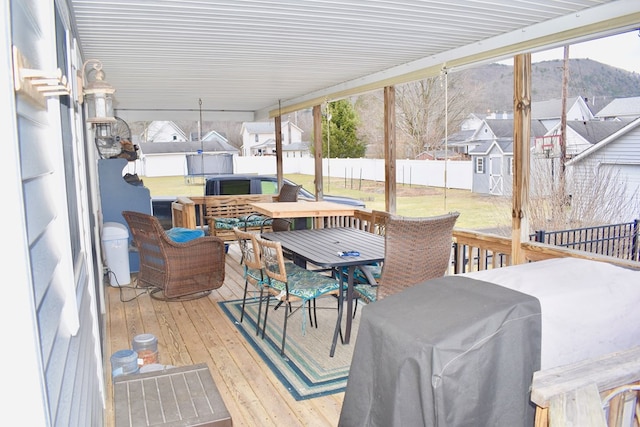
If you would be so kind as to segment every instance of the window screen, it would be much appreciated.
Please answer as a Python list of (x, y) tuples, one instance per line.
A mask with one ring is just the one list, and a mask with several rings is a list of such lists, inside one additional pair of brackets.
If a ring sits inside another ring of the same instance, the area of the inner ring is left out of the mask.
[(261, 193), (264, 194), (278, 194), (277, 183), (276, 181), (270, 181), (262, 180), (261, 183)]
[(220, 180), (220, 195), (235, 195), (250, 194), (250, 180)]

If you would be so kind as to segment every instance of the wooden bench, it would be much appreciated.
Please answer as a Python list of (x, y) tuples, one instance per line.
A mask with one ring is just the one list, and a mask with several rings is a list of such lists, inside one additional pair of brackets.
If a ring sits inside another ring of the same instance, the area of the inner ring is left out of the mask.
[(144, 426), (207, 426), (230, 427), (234, 424), (227, 408), (206, 364), (202, 363), (195, 365), (169, 368), (140, 374), (122, 375), (114, 378), (114, 391), (115, 427)]
[[(180, 197), (172, 204), (172, 227), (199, 228), (204, 230), (206, 234), (215, 236), (229, 242), (236, 239), (232, 228), (229, 223), (224, 226), (216, 223), (216, 219), (235, 219), (239, 221), (235, 224), (241, 229), (245, 229), (244, 224), (241, 220), (253, 215), (256, 220), (259, 216), (250, 204), (260, 202), (270, 202), (274, 200), (275, 195), (225, 195), (223, 196), (202, 196)], [(251, 226), (245, 227), (249, 231), (260, 231), (262, 220), (251, 221)], [(268, 225), (262, 229), (266, 232), (272, 229)]]

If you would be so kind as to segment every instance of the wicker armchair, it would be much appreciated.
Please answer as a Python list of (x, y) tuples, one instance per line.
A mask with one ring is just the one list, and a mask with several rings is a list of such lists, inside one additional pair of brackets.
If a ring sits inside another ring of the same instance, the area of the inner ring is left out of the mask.
[(444, 215), (424, 218), (415, 218), (395, 216), (390, 216), (384, 223), (385, 247), (385, 259), (383, 263), (381, 274), (375, 286), (364, 284), (354, 286), (357, 295), (369, 303), (399, 292), (406, 288), (430, 279), (444, 276), (451, 260), (452, 242), (452, 231), (459, 214), (455, 212)]
[(138, 274), (138, 286), (154, 288), (150, 291), (153, 298), (166, 300), (177, 299), (191, 299), (207, 295), (213, 290), (222, 286), (225, 275), (225, 254), (224, 241), (214, 236), (201, 237), (182, 243), (176, 242), (169, 238), (156, 217), (139, 212), (125, 211), (121, 213), (128, 224), (131, 231), (134, 243), (138, 249), (140, 258), (140, 270)]

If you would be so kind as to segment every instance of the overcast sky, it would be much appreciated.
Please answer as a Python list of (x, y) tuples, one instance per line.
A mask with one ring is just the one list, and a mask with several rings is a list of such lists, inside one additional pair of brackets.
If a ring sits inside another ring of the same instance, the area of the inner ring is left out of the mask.
[[(599, 39), (592, 41), (569, 46), (569, 54), (570, 58), (586, 58), (629, 71), (640, 73), (640, 39), (638, 29), (630, 32), (615, 36)], [(548, 51), (532, 54), (532, 62), (538, 62), (546, 60), (559, 59), (563, 59), (564, 55), (564, 48), (557, 48)], [(512, 60), (508, 63), (512, 64)]]

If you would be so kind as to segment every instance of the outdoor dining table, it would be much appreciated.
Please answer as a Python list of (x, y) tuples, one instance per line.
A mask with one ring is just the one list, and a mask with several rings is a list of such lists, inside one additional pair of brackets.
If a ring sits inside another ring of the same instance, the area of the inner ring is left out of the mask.
[[(347, 312), (344, 339), (344, 343), (348, 344), (350, 340), (352, 322), (354, 273), (357, 266), (365, 265), (383, 261), (385, 253), (385, 242), (383, 236), (354, 228), (343, 227), (335, 228), (322, 228), (263, 233), (262, 238), (280, 242), (283, 248), (292, 253), (295, 263), (306, 267), (307, 262), (322, 268), (329, 268), (337, 270), (341, 278), (341, 269), (346, 267), (348, 271), (347, 288)], [(348, 251), (357, 251), (359, 256), (342, 256), (338, 253)]]
[[(315, 228), (322, 228), (322, 223), (321, 218), (325, 217), (340, 216), (354, 216), (355, 206), (325, 201), (314, 201), (300, 200), (296, 202), (259, 202), (251, 204), (255, 211), (272, 218), (316, 218)], [(303, 226), (300, 226), (296, 223), (295, 229), (307, 228)]]
[(273, 218), (292, 218), (309, 217), (346, 216), (354, 216), (355, 206), (325, 201), (299, 201), (297, 202), (269, 202), (251, 203), (252, 207), (258, 212)]

